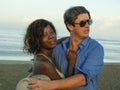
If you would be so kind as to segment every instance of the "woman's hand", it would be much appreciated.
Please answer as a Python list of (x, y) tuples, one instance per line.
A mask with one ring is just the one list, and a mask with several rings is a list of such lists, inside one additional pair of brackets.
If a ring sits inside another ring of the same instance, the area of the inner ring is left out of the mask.
[(67, 54), (68, 64), (69, 62), (68, 71), (69, 76), (71, 76), (73, 72), (73, 71), (76, 61), (77, 55), (76, 57), (76, 52), (72, 51), (73, 50), (68, 50)]

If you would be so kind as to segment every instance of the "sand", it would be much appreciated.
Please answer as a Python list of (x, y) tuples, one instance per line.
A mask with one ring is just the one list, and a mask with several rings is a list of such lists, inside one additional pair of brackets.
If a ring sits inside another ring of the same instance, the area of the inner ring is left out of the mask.
[[(24, 63), (26, 62), (18, 63), (20, 62), (15, 63), (11, 62), (12, 63), (0, 63), (0, 90), (15, 90), (16, 85), (19, 80), (25, 77), (29, 74), (27, 71), (31, 66), (31, 64), (29, 63)], [(99, 85), (98, 90), (120, 90), (120, 63), (118, 64), (105, 64), (104, 68), (102, 72), (99, 80), (99, 84), (97, 85)]]
[(105, 64), (105, 65), (101, 74), (99, 81), (99, 89), (97, 90), (120, 90), (120, 63), (116, 64), (118, 63), (113, 63), (115, 64)]

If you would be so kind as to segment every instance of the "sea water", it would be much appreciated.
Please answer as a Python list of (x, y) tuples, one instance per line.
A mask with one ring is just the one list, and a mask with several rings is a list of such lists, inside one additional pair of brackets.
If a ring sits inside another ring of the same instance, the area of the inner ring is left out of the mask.
[[(28, 54), (23, 52), (22, 47), (23, 49), (23, 40), (25, 32), (24, 30), (12, 30), (14, 29), (10, 30), (10, 29), (8, 30), (0, 30), (0, 60), (10, 60), (25, 61), (30, 61), (33, 57), (33, 55), (28, 55)], [(102, 39), (104, 38), (101, 39), (100, 37), (95, 37), (97, 38), (93, 38), (95, 39), (100, 43), (101, 43), (104, 48), (105, 52), (105, 57), (104, 61), (106, 62), (115, 63), (120, 63), (120, 40), (106, 39), (107, 38)], [(63, 36), (59, 36), (57, 37), (61, 37)]]

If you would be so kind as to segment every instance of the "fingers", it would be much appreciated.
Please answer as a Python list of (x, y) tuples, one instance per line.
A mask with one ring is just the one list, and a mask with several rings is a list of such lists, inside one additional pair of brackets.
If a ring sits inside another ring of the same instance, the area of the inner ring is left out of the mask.
[(33, 89), (38, 88), (39, 87), (37, 83), (39, 81), (37, 80), (31, 80), (33, 81), (29, 81), (28, 84), (28, 88)]
[(68, 61), (75, 60), (76, 60), (77, 55), (76, 54), (74, 51), (70, 50), (68, 50), (67, 55)]
[(67, 54), (69, 55), (73, 54), (76, 55), (76, 52), (72, 50), (69, 50), (68, 48)]
[(32, 80), (28, 82), (28, 88), (34, 90), (49, 90), (49, 84), (45, 84), (49, 82), (48, 81), (40, 80)]

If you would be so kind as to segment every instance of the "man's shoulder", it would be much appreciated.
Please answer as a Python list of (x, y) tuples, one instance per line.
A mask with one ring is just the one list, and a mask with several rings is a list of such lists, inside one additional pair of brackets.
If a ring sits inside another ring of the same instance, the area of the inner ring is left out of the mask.
[(67, 39), (68, 37), (67, 35), (66, 37), (62, 37), (57, 40), (57, 44), (61, 43)]
[(96, 39), (90, 38), (90, 43), (101, 45), (101, 43)]
[(102, 44), (97, 40), (92, 38), (90, 38), (89, 44), (93, 47), (94, 46), (95, 47), (99, 47), (103, 48)]
[(62, 52), (67, 50), (69, 41), (69, 37), (68, 36), (65, 40), (58, 44), (56, 46), (53, 50), (53, 52)]
[(62, 45), (64, 45), (69, 42), (69, 38), (71, 37), (62, 37), (64, 38), (60, 38), (60, 42), (55, 46), (58, 47)]

